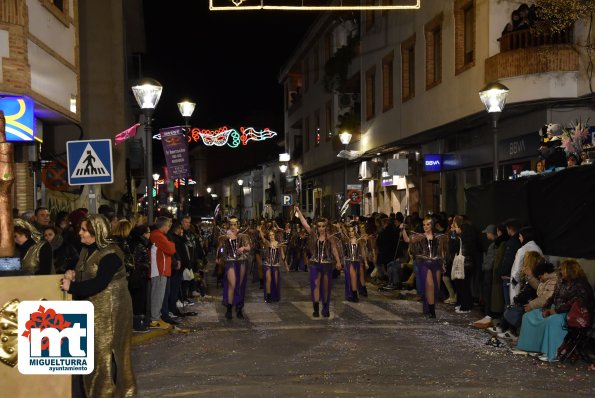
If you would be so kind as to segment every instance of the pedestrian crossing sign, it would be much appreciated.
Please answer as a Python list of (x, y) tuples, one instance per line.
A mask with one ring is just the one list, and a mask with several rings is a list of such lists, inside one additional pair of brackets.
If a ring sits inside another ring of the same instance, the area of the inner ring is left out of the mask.
[(102, 184), (109, 184), (113, 182), (112, 157), (112, 147), (110, 139), (101, 139), (99, 140), (73, 141), (67, 141), (68, 177), (69, 185)]

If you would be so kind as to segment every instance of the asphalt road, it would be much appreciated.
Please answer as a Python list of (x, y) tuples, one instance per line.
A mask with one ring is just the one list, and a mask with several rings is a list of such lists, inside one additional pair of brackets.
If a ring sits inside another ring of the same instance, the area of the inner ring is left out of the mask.
[(467, 315), (455, 314), (452, 305), (438, 304), (436, 320), (426, 319), (421, 313), (421, 304), (398, 292), (382, 293), (369, 284), (370, 295), (356, 303), (345, 302), (343, 277), (334, 281), (330, 319), (312, 318), (307, 274), (302, 272), (284, 273), (282, 277), (282, 299), (280, 303), (266, 304), (257, 283), (249, 283), (244, 319), (225, 320), (220, 291), (211, 283), (208, 293), (214, 296), (191, 307), (199, 316), (184, 318), (183, 325), (190, 333), (173, 333), (148, 339), (134, 347), (133, 358), (140, 397), (470, 397), (562, 397), (595, 396), (594, 373), (588, 371), (586, 364), (549, 364), (530, 357), (513, 355), (509, 347), (495, 348), (485, 345), (490, 335), (469, 325), (481, 315), (475, 311)]

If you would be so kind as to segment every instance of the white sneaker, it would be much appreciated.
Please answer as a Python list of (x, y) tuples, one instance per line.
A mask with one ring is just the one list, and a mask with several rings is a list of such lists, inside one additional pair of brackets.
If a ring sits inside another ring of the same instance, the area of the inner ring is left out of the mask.
[(200, 293), (196, 291), (194, 291), (190, 294), (192, 294), (192, 297), (199, 297), (200, 295)]
[(513, 339), (515, 336), (509, 331), (504, 331), (506, 332), (498, 333), (497, 335), (499, 338), (504, 339)]
[(461, 310), (460, 307), (457, 309), (455, 309), (455, 313), (460, 314), (468, 314), (472, 311), (468, 310)]
[(487, 328), (488, 333), (497, 334), (495, 335), (503, 333), (503, 330), (498, 326), (494, 326)]
[(184, 306), (184, 305), (179, 299), (176, 303), (176, 307), (180, 308)]
[(545, 354), (538, 357), (539, 360), (545, 362), (558, 362), (558, 359), (555, 358), (550, 361), (546, 355)]
[(460, 310), (461, 306), (462, 305), (458, 305), (456, 306), (455, 307), (455, 311), (456, 311)]

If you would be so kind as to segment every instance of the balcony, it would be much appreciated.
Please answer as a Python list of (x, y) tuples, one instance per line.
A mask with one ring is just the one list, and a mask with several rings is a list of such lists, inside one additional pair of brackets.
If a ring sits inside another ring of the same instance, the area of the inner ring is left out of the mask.
[(549, 35), (533, 35), (529, 29), (505, 34), (499, 39), (500, 45), (500, 53), (486, 59), (485, 64), (485, 82), (518, 76), (551, 72), (560, 72), (579, 71), (579, 53), (574, 46), (573, 27), (564, 31)]
[(497, 40), (500, 42), (500, 52), (504, 52), (524, 48), (538, 47), (546, 45), (573, 44), (573, 26), (563, 31), (551, 34), (534, 34), (528, 29), (507, 33)]

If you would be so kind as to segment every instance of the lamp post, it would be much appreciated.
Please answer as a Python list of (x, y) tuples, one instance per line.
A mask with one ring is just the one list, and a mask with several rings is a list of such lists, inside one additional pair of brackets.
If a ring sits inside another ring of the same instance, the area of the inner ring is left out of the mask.
[[(185, 122), (185, 127), (188, 129), (190, 125), (189, 122), (192, 115), (196, 107), (196, 103), (185, 100), (178, 103), (178, 108)], [(184, 201), (181, 200), (182, 197), (181, 192), (182, 188), (181, 179), (178, 179), (178, 219), (182, 219), (182, 215), (186, 215), (186, 206), (188, 187), (188, 180), (184, 178)]]
[(279, 161), (280, 163), (279, 168), (282, 174), (283, 174), (287, 171), (288, 167), (288, 163), (290, 160), (290, 155), (287, 153), (282, 153), (280, 154), (279, 155)]
[(144, 115), (144, 123), (146, 152), (145, 167), (145, 175), (147, 191), (147, 197), (152, 199), (147, 201), (147, 210), (148, 224), (152, 226), (154, 218), (154, 212), (151, 187), (151, 177), (153, 173), (153, 159), (151, 121), (153, 112), (159, 101), (163, 88), (158, 82), (152, 79), (145, 79), (135, 86), (131, 87), (136, 100)]
[(491, 115), (492, 119), (493, 141), (493, 157), (494, 181), (498, 181), (499, 177), (498, 166), (498, 125), (497, 127), (498, 120), (504, 108), (509, 90), (506, 86), (498, 82), (493, 82), (486, 85), (479, 93), (480, 98), (486, 108), (487, 112)]
[[(347, 146), (348, 146), (351, 140), (352, 136), (352, 134), (347, 131), (345, 131), (339, 134), (339, 138), (341, 142), (344, 145), (344, 149), (347, 150)], [(344, 160), (344, 183), (343, 187), (344, 197), (343, 201), (347, 199), (347, 180), (346, 173), (347, 157), (345, 157)]]
[(243, 204), (243, 182), (245, 182), (241, 179), (238, 179), (237, 182), (240, 188), (240, 210), (239, 219), (240, 223), (242, 222)]
[[(153, 173), (155, 174), (152, 174), (153, 183), (153, 187), (151, 190), (150, 199), (151, 197), (150, 203), (153, 204), (155, 200), (156, 200), (158, 204), (158, 181), (160, 177), (161, 176), (157, 173)], [(154, 199), (153, 200), (152, 191), (154, 189), (155, 189), (156, 197), (156, 199)]]

